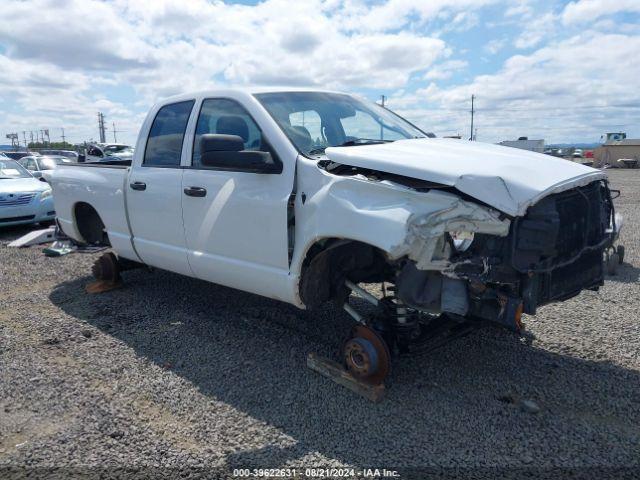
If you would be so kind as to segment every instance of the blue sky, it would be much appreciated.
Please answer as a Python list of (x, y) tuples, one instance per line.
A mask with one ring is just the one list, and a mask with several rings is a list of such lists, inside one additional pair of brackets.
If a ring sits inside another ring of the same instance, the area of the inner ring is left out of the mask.
[(470, 96), (476, 95), (478, 140), (492, 142), (524, 136), (546, 139), (547, 143), (597, 141), (605, 131), (623, 131), (640, 138), (640, 0), (507, 1), (491, 0), (375, 0), (277, 0), (225, 2), (201, 0), (109, 1), (85, 0), (4, 0), (3, 16), (13, 21), (0, 23), (0, 134), (49, 128), (52, 139), (59, 139), (62, 126), (71, 141), (97, 139), (97, 111), (104, 112), (109, 127), (115, 122), (119, 140), (133, 143), (148, 107), (161, 98), (182, 92), (233, 85), (288, 85), (328, 88), (358, 93), (376, 101), (383, 94), (388, 97), (387, 105), (423, 128), (439, 135), (469, 134)]

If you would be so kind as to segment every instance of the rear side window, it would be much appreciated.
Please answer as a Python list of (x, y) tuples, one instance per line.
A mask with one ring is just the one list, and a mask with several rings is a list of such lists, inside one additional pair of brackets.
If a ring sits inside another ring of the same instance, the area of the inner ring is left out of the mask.
[(187, 124), (194, 102), (194, 100), (167, 105), (161, 108), (158, 112), (153, 122), (147, 141), (143, 163), (144, 166), (179, 166), (181, 157), (182, 146)]

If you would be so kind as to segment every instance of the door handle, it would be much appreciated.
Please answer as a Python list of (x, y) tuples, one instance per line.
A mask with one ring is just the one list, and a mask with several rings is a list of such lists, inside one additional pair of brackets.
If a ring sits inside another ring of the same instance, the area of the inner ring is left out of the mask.
[(191, 186), (193, 187), (188, 187), (184, 189), (184, 193), (188, 196), (197, 197), (205, 197), (207, 193), (207, 189), (200, 187), (195, 187)]
[(130, 183), (130, 187), (134, 190), (142, 191), (146, 190), (146, 184), (147, 183), (135, 181), (137, 182)]

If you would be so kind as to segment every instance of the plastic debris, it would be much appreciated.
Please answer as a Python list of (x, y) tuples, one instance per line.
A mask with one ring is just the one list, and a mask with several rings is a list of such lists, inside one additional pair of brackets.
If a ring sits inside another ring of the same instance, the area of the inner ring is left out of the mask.
[(32, 231), (15, 240), (8, 244), (8, 247), (19, 248), (28, 247), (34, 245), (46, 243), (56, 239), (56, 226), (51, 226), (51, 227), (44, 229)]
[(43, 249), (44, 254), (49, 257), (57, 257), (61, 256), (66, 255), (76, 250), (76, 248), (70, 240), (57, 240), (49, 247)]

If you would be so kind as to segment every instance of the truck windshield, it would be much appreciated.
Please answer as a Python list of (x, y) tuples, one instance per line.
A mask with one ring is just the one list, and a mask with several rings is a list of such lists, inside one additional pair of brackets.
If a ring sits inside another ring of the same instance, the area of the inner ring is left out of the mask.
[(28, 178), (32, 175), (23, 167), (14, 160), (0, 159), (0, 179), (7, 179)]
[(391, 142), (400, 139), (420, 138), (428, 136), (423, 132), (392, 112), (374, 103), (361, 100), (350, 95), (320, 92), (279, 92), (255, 94), (257, 98), (300, 152), (308, 156), (323, 155), (326, 148), (332, 146), (345, 146)]

